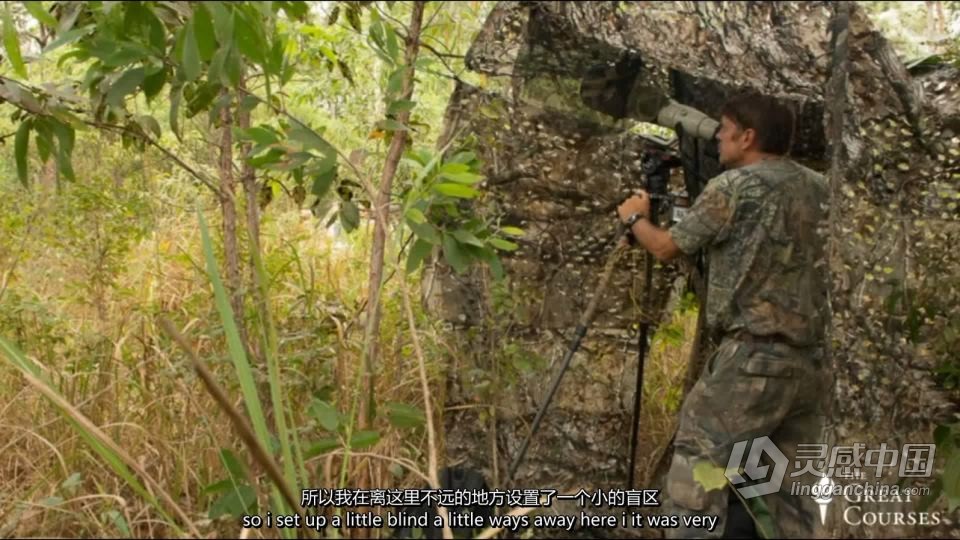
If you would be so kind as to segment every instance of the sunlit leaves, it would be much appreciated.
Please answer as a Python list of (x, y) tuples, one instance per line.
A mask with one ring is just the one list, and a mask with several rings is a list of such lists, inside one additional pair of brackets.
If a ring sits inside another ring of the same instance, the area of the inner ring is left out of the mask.
[(414, 176), (412, 187), (407, 193), (404, 222), (416, 237), (415, 245), (409, 250), (406, 268), (408, 272), (415, 271), (432, 251), (434, 246), (439, 246), (445, 262), (458, 273), (464, 273), (474, 262), (484, 262), (488, 264), (495, 279), (503, 278), (503, 268), (496, 253), (497, 249), (511, 251), (519, 248), (516, 244), (495, 236), (492, 228), (482, 220), (461, 213), (461, 202), (477, 199), (481, 193), (475, 186), (484, 179), (477, 171), (480, 165), (472, 152), (457, 152), (444, 162), (442, 153), (433, 153), (425, 149), (406, 153), (403, 163), (410, 169)]
[(477, 190), (460, 184), (452, 183), (440, 183), (433, 186), (434, 191), (443, 195), (459, 198), (471, 199), (476, 197), (479, 193)]
[(40, 22), (50, 28), (55, 28), (57, 25), (57, 20), (48, 11), (44, 9), (41, 1), (25, 1), (23, 3), (29, 13)]
[(27, 76), (25, 65), (21, 53), (18, 34), (10, 13), (10, 6), (8, 2), (5, 2), (3, 12), (3, 40), (7, 58), (18, 75), (24, 78)]

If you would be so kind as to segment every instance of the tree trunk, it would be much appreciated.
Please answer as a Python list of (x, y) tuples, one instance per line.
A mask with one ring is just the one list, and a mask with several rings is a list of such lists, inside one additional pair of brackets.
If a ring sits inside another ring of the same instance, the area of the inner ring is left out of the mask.
[[(381, 306), (381, 293), (383, 277), (384, 254), (387, 233), (390, 223), (389, 206), (393, 180), (407, 140), (407, 131), (395, 131), (389, 147), (382, 172), (377, 196), (374, 202), (374, 228), (368, 286), (368, 301), (362, 366), (364, 377), (362, 401), (360, 408), (360, 425), (366, 430), (370, 421), (370, 405), (374, 398), (375, 380), (375, 363), (379, 361)], [(404, 59), (407, 70), (404, 77), (400, 99), (410, 100), (414, 87), (414, 65), (419, 49), (419, 40), (424, 8), (423, 2), (414, 2), (412, 12)], [(399, 114), (397, 120), (405, 125), (408, 121), (410, 113), (406, 111)]]
[[(255, 257), (263, 258), (260, 244), (258, 186), (254, 167), (244, 160), (241, 171), (241, 180), (245, 195), (246, 224), (249, 244), (249, 288), (258, 307), (263, 314), (268, 307), (257, 285)], [(250, 125), (250, 111), (237, 103), (237, 121), (239, 129), (248, 129)], [(248, 345), (253, 356), (262, 364), (264, 360), (263, 356), (260, 352), (259, 341), (253, 340)], [(251, 144), (247, 142), (240, 146), (241, 155), (245, 156), (250, 152)], [(245, 81), (241, 79), (238, 89), (238, 94), (243, 96), (245, 88)]]
[(224, 106), (221, 110), (221, 131), (219, 169), (220, 182), (219, 195), (223, 221), (223, 239), (226, 283), (230, 296), (231, 305), (239, 332), (245, 348), (249, 351), (249, 341), (245, 323), (242, 285), (239, 267), (239, 255), (237, 235), (237, 222), (233, 163), (232, 132), (233, 120), (230, 106)]

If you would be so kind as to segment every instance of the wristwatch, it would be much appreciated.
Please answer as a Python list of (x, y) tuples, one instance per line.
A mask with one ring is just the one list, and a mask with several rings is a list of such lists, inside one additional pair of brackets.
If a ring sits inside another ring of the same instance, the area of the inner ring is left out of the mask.
[(635, 223), (641, 219), (646, 217), (642, 212), (636, 212), (631, 215), (628, 218), (623, 224), (632, 229), (632, 227)]

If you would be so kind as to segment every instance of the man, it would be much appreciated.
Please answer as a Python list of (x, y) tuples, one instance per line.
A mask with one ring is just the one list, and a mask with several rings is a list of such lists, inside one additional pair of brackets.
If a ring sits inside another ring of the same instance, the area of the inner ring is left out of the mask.
[[(619, 218), (629, 225), (639, 244), (662, 261), (704, 250), (709, 260), (706, 324), (723, 336), (681, 409), (674, 456), (667, 479), (666, 498), (678, 514), (720, 516), (714, 531), (692, 528), (666, 529), (674, 537), (732, 537), (755, 534), (756, 501), (739, 495), (728, 482), (727, 488), (707, 490), (697, 481), (706, 465), (725, 470), (735, 443), (768, 436), (793, 466), (799, 443), (819, 444), (826, 397), (831, 388), (821, 356), (825, 338), (827, 274), (818, 226), (822, 224), (828, 191), (823, 176), (788, 159), (794, 128), (793, 112), (772, 98), (748, 94), (732, 98), (722, 107), (718, 138), (720, 162), (727, 170), (711, 180), (685, 217), (667, 231), (648, 222), (649, 196), (644, 191), (619, 205)], [(792, 481), (816, 482), (809, 474), (797, 479), (785, 474), (780, 491), (759, 497), (769, 510), (777, 531), (763, 531), (767, 537), (810, 537), (820, 517), (812, 497), (788, 494)]]

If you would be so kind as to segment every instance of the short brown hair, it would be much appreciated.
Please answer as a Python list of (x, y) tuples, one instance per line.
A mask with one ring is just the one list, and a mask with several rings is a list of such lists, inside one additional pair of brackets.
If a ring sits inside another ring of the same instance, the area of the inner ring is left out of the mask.
[(755, 129), (759, 151), (779, 155), (787, 155), (791, 148), (795, 125), (795, 116), (791, 108), (772, 97), (753, 92), (739, 94), (728, 99), (721, 108), (720, 116), (727, 116), (743, 130)]

